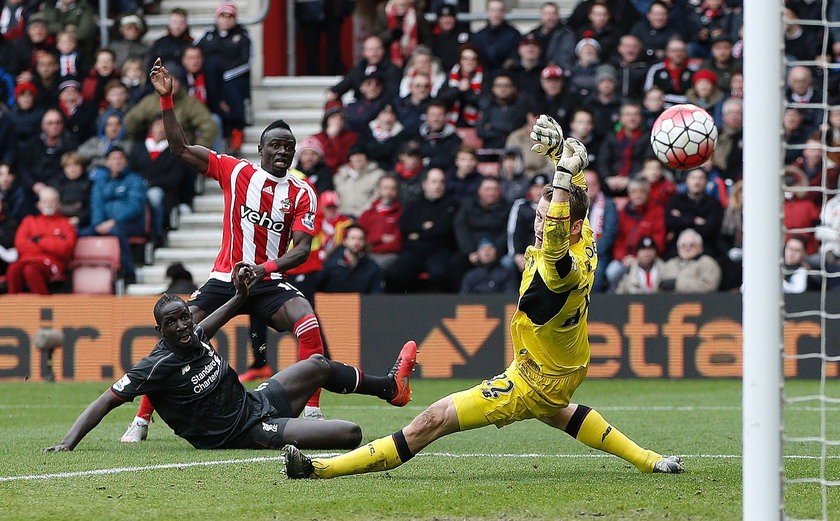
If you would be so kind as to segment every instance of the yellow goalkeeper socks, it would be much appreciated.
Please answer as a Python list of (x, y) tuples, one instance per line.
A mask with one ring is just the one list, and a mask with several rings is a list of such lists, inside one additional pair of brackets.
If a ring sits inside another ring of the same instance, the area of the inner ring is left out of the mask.
[(595, 410), (583, 405), (579, 405), (567, 427), (566, 432), (583, 443), (593, 448), (604, 451), (617, 456), (631, 463), (641, 472), (652, 472), (655, 464), (662, 456), (652, 451), (644, 449), (630, 439), (610, 424)]
[(345, 475), (382, 471), (396, 468), (413, 457), (404, 436), (401, 430), (391, 435), (374, 441), (345, 454), (332, 458), (312, 460), (314, 475), (318, 478), (332, 478)]

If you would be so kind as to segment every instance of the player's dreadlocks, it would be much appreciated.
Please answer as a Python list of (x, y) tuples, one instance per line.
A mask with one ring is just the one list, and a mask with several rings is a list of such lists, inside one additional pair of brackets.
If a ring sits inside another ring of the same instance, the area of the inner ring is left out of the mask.
[(267, 132), (273, 129), (278, 128), (282, 128), (291, 132), (290, 126), (283, 120), (275, 120), (266, 127), (262, 133), (260, 139), (260, 144), (263, 144), (264, 137)]
[(162, 311), (164, 307), (168, 304), (172, 302), (179, 302), (184, 303), (184, 300), (180, 296), (176, 295), (168, 294), (163, 294), (159, 299), (154, 306), (153, 313), (157, 324), (160, 325), (161, 321), (163, 317)]

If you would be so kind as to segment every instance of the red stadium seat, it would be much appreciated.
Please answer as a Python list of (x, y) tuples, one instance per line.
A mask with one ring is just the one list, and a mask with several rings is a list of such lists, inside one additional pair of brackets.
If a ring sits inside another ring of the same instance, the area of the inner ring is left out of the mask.
[(80, 237), (77, 241), (72, 262), (69, 267), (73, 272), (73, 292), (79, 294), (113, 294), (113, 284), (120, 266), (120, 248), (118, 238), (109, 236), (95, 236), (93, 237)]
[(456, 128), (456, 133), (462, 140), (462, 144), (469, 146), (477, 150), (481, 149), (483, 146), (483, 140), (477, 136), (477, 130), (473, 127)]

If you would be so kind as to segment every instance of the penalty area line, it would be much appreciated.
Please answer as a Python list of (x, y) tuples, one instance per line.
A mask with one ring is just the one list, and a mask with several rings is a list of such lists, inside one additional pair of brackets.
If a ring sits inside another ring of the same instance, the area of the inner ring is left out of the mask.
[[(280, 461), (283, 457), (277, 456), (260, 457), (207, 461), (163, 464), (144, 466), (123, 467), (34, 475), (8, 476), (0, 476), (0, 482), (42, 480), (139, 472), (144, 471), (232, 464), (253, 463)], [(529, 453), (522, 454), (462, 453), (430, 452), (417, 454), (417, 457), (474, 458), (500, 457), (511, 458), (550, 458), (565, 459), (588, 458), (618, 458), (609, 454), (551, 454)], [(684, 455), (680, 454), (679, 457), (687, 459), (739, 459), (743, 456), (736, 454), (698, 454)], [(788, 455), (784, 459), (820, 459), (820, 456)], [(340, 453), (320, 453), (310, 455), (314, 457), (330, 457)], [(827, 456), (826, 459), (838, 459), (840, 456)]]

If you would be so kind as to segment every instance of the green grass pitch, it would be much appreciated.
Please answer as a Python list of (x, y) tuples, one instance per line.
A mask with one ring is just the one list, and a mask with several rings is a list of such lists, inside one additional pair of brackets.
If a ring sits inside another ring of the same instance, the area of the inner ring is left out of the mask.
[[(148, 442), (124, 445), (117, 441), (136, 411), (136, 403), (116, 408), (73, 452), (41, 454), (38, 449), (59, 442), (83, 408), (106, 388), (106, 384), (21, 382), (0, 384), (0, 519), (218, 520), (387, 520), (394, 519), (457, 520), (617, 519), (732, 520), (741, 518), (741, 433), (740, 382), (731, 380), (640, 381), (642, 380), (587, 380), (574, 397), (578, 401), (595, 407), (615, 426), (645, 446), (664, 453), (684, 455), (688, 472), (681, 475), (642, 475), (623, 461), (592, 450), (560, 432), (532, 420), (501, 429), (490, 427), (441, 439), (408, 464), (388, 472), (321, 481), (288, 481), (281, 472), (276, 453), (269, 451), (196, 451), (159, 421), (152, 425)], [(366, 441), (394, 432), (437, 398), (475, 382), (420, 380), (415, 383), (412, 404), (399, 410), (371, 397), (323, 395), (323, 408), (328, 417), (349, 419), (362, 425)], [(785, 470), (787, 478), (824, 477), (828, 480), (840, 479), (839, 448), (828, 446), (824, 468), (820, 463), (820, 443), (799, 442), (785, 444)], [(840, 439), (840, 413), (836, 407), (820, 413), (817, 401), (799, 403), (785, 411), (786, 435)], [(794, 518), (822, 519), (821, 490), (819, 484), (791, 484), (785, 490), (786, 513)], [(818, 393), (819, 382), (797, 381), (786, 383), (787, 396), (804, 396)], [(840, 495), (835, 487), (827, 487), (828, 519), (840, 519)], [(82, 475), (33, 479), (6, 478), (76, 472)], [(840, 384), (828, 382), (826, 395), (840, 397)], [(200, 466), (195, 462), (227, 462)], [(93, 469), (112, 473), (92, 474)]]

